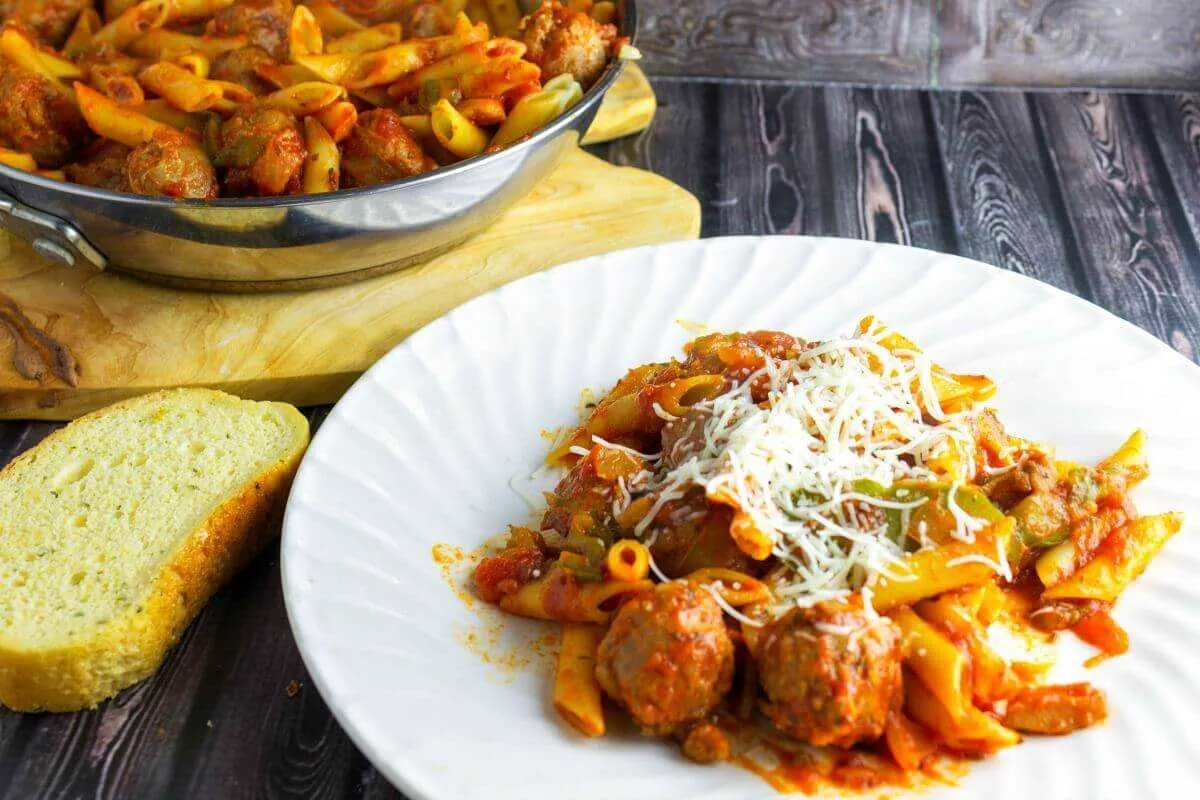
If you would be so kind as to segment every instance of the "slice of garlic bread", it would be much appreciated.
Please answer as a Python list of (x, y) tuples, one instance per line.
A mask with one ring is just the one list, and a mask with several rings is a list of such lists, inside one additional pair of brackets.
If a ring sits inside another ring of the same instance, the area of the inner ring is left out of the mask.
[(213, 390), (182, 389), (159, 392), (125, 401), (76, 420), (0, 470), (0, 703), (16, 710), (66, 711), (90, 707), (154, 672), (169, 649), (215, 591), (249, 561), (277, 531), (276, 520), (309, 437), (307, 420), (291, 405), (247, 401)]

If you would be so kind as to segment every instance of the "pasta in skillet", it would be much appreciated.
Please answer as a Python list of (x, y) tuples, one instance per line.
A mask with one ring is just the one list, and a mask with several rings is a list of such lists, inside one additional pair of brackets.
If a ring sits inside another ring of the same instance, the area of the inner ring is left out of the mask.
[[(553, 692), (555, 709), (570, 726), (591, 737), (606, 732), (604, 698), (623, 709), (645, 733), (676, 737), (688, 757), (700, 763), (731, 759), (753, 766), (778, 786), (812, 786), (815, 779), (863, 788), (923, 771), (947, 756), (980, 757), (1019, 743), (1024, 735), (1060, 735), (1088, 727), (1107, 717), (1105, 695), (1088, 684), (1048, 685), (1054, 635), (1068, 629), (1099, 650), (1095, 661), (1125, 652), (1129, 639), (1109, 614), (1117, 599), (1181, 525), (1181, 515), (1138, 516), (1129, 494), (1148, 472), (1140, 431), (1094, 467), (1059, 459), (1048, 446), (1009, 434), (987, 402), (997, 387), (984, 376), (949, 373), (902, 335), (867, 316), (850, 336), (812, 343), (778, 332), (711, 334), (688, 343), (682, 359), (632, 368), (549, 455), (549, 462), (567, 467), (537, 528), (513, 526), (504, 547), (484, 559), (473, 574), (476, 593), (509, 613), (563, 623), (562, 648)], [(748, 756), (765, 746), (776, 756), (770, 770)]]
[(615, 57), (637, 57), (613, 23), (617, 8), (607, 0), (548, 0), (523, 18), (513, 0), (307, 0), (105, 0), (66, 0), (54, 3), (0, 2), (0, 164), (58, 179), (131, 193), (195, 199), (320, 193), (399, 180), (521, 141), (577, 103)]

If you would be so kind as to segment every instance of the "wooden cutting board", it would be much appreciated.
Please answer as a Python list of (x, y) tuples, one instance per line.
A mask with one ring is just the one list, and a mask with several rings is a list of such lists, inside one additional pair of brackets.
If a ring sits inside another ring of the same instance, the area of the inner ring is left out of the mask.
[[(410, 333), (468, 299), (514, 279), (569, 260), (627, 247), (698, 236), (700, 215), (698, 200), (677, 185), (643, 170), (614, 166), (578, 150), (529, 196), (486, 231), (450, 253), (409, 270), (338, 288), (271, 295), (208, 294), (170, 290), (121, 277), (52, 265), (0, 231), (0, 419), (68, 419), (131, 395), (166, 387), (200, 385), (221, 388), (250, 398), (283, 400), (300, 405), (333, 403), (359, 374)], [(645, 126), (653, 112), (653, 95), (626, 81), (630, 95), (609, 97), (590, 135), (610, 136)]]

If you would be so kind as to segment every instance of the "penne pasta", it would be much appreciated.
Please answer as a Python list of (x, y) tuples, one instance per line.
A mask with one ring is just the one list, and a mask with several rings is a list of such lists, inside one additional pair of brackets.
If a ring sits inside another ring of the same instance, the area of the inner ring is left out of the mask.
[(554, 569), (547, 575), (524, 585), (517, 592), (504, 596), (499, 602), (500, 607), (507, 612), (519, 616), (563, 622), (579, 622), (604, 623), (612, 616), (606, 605), (626, 596), (649, 590), (653, 584), (647, 580), (626, 583), (618, 582), (579, 582), (559, 569)]
[(95, 32), (103, 26), (99, 15), (95, 8), (87, 7), (77, 17), (71, 32), (62, 47), (62, 53), (68, 59), (77, 59), (91, 48)]
[(522, 15), (515, 0), (484, 0), (488, 10), (491, 22), (491, 28), (503, 36), (513, 36), (519, 34), (518, 25)]
[(346, 97), (346, 90), (342, 87), (322, 82), (302, 82), (280, 89), (260, 99), (258, 104), (268, 108), (277, 108), (288, 112), (296, 116), (304, 116), (315, 113)]
[(319, 121), (315, 117), (309, 116), (304, 118), (305, 144), (308, 151), (302, 179), (304, 193), (316, 194), (338, 190), (340, 178), (340, 152), (334, 139)]
[(994, 563), (998, 552), (1004, 552), (1012, 535), (1014, 524), (1011, 518), (1006, 517), (1003, 521), (996, 523), (973, 544), (954, 542), (910, 554), (893, 570), (894, 578), (881, 575), (872, 589), (874, 607), (882, 613), (901, 605), (911, 605), (919, 601), (954, 589), (981, 584), (995, 577)]
[(0, 146), (0, 164), (20, 170), (30, 172), (35, 172), (38, 168), (36, 161), (31, 154), (14, 150)]
[(971, 702), (969, 685), (970, 667), (964, 654), (950, 640), (908, 607), (901, 607), (892, 612), (891, 617), (901, 631), (905, 664), (943, 706), (950, 720), (961, 720)]
[(582, 88), (571, 79), (565, 86), (556, 86), (552, 88), (550, 83), (540, 91), (525, 97), (517, 103), (492, 139), (491, 147), (505, 146), (534, 132), (578, 102), (582, 97)]
[(314, 117), (337, 143), (346, 139), (352, 132), (357, 121), (358, 111), (351, 101), (341, 100), (330, 104), (315, 112)]
[(182, 140), (183, 134), (172, 127), (131, 109), (124, 108), (95, 90), (77, 81), (74, 88), (79, 107), (90, 128), (99, 135), (130, 147), (135, 147), (158, 137)]
[(139, 106), (145, 102), (145, 96), (142, 88), (135, 78), (129, 75), (111, 68), (98, 65), (89, 69), (89, 83), (118, 104), (124, 106)]
[(595, 677), (596, 655), (605, 630), (599, 625), (568, 623), (563, 625), (554, 683), (553, 702), (556, 712), (573, 728), (589, 738), (605, 734), (605, 725), (600, 686)]
[(206, 116), (202, 114), (185, 112), (176, 108), (161, 97), (147, 100), (133, 110), (151, 119), (168, 125), (181, 131), (189, 131), (198, 133), (204, 130)]
[(631, 539), (620, 539), (609, 548), (605, 561), (605, 565), (609, 579), (620, 582), (634, 582), (646, 579), (649, 573), (649, 554), (646, 548), (641, 543)]
[(1161, 515), (1140, 518), (1115, 531), (1101, 544), (1094, 557), (1067, 579), (1046, 590), (1042, 597), (1047, 600), (1095, 600), (1112, 602), (1144, 571), (1153, 557), (1182, 526), (1182, 516), (1174, 512)]
[(328, 0), (315, 0), (305, 4), (317, 21), (324, 35), (328, 37), (338, 37), (355, 31), (364, 30), (366, 26)]
[(103, 45), (118, 49), (131, 45), (152, 29), (161, 28), (168, 20), (174, 0), (143, 0), (129, 8), (95, 32), (92, 38), (93, 45)]
[(347, 33), (326, 43), (325, 52), (332, 53), (358, 53), (379, 50), (398, 43), (403, 40), (403, 27), (398, 23), (385, 23)]
[(75, 80), (83, 78), (83, 71), (78, 65), (52, 53), (39, 48), (24, 34), (14, 27), (5, 27), (0, 34), (0, 54), (25, 69), (37, 73), (59, 84), (64, 79)]
[(161, 28), (157, 28), (148, 32), (130, 44), (127, 49), (135, 55), (146, 58), (165, 59), (188, 53), (201, 53), (212, 61), (227, 52), (240, 49), (248, 45), (245, 36), (222, 37), (193, 35)]
[(310, 9), (302, 4), (295, 7), (288, 31), (288, 45), (290, 57), (294, 60), (299, 56), (315, 55), (324, 52), (324, 44), (322, 31), (315, 17)]
[(430, 114), (430, 127), (438, 142), (446, 149), (459, 158), (468, 158), (482, 153), (488, 143), (488, 135), (454, 108), (448, 100), (440, 100), (433, 108)]

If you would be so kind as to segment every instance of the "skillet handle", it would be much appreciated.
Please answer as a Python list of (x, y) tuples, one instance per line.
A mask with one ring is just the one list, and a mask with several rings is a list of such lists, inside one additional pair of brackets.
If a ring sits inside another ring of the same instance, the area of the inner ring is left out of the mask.
[(0, 228), (25, 241), (40, 255), (48, 259), (67, 266), (83, 265), (102, 271), (107, 263), (106, 257), (90, 244), (76, 227), (63, 219), (34, 209), (22, 203), (7, 193), (0, 191)]

